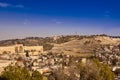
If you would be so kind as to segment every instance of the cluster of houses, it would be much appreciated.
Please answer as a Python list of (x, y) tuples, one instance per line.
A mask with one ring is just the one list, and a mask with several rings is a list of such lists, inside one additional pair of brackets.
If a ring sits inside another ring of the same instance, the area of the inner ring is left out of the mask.
[[(26, 57), (24, 57), (28, 55), (28, 52), (30, 56), (34, 56), (39, 54), (42, 53), (43, 53), (43, 46), (25, 46), (22, 44), (14, 44), (16, 45), (6, 46), (0, 46), (0, 74), (4, 69), (4, 68), (11, 64), (12, 62), (13, 66), (16, 62), (17, 63), (21, 65), (23, 62), (22, 61), (24, 60), (25, 62)], [(22, 58), (23, 60), (21, 60)], [(22, 66), (24, 66), (23, 64)]]
[(50, 72), (50, 69), (58, 69), (56, 68), (61, 67), (62, 68), (65, 64), (67, 66), (68, 65), (70, 61), (68, 60), (70, 60), (70, 56), (68, 55), (54, 54), (54, 55), (51, 53), (47, 53), (49, 54), (39, 54), (39, 56), (29, 56), (27, 57), (25, 63), (26, 61), (25, 66), (31, 70), (36, 70), (41, 72), (41, 74), (45, 73), (40, 70), (44, 69), (48, 69), (48, 67)]
[[(51, 53), (43, 54), (39, 54), (39, 56), (31, 56), (26, 59), (28, 60), (24, 62), (26, 62), (25, 65), (28, 69), (29, 68), (30, 71), (35, 71), (36, 70), (40, 72), (42, 74), (46, 76), (49, 76), (50, 75), (59, 69), (63, 70), (68, 69), (72, 66), (70, 65), (75, 66), (77, 65), (75, 64), (77, 64), (81, 61), (85, 62), (85, 59), (82, 60), (82, 58), (76, 58), (70, 55), (58, 54), (54, 54), (50, 52)], [(70, 72), (66, 73), (69, 74), (69, 73)], [(79, 73), (78, 74), (79, 76)]]
[[(0, 52), (3, 54), (0, 54), (0, 74), (4, 69), (4, 68), (11, 64), (14, 65), (18, 64), (17, 65), (19, 66), (28, 68), (30, 71), (34, 71), (36, 70), (38, 71), (45, 76), (47, 76), (47, 77), (52, 74), (56, 71), (57, 71), (60, 69), (65, 71), (63, 72), (69, 76), (71, 76), (69, 71), (70, 69), (74, 69), (79, 62), (87, 63), (86, 62), (86, 58), (75, 57), (67, 54), (66, 55), (61, 53), (61, 54), (49, 52), (45, 53), (43, 51), (43, 47), (41, 46), (29, 46), (17, 45), (13, 45), (15, 46), (0, 47)], [(111, 45), (105, 45), (95, 49), (94, 51), (94, 55), (93, 56), (99, 59), (101, 63), (106, 64), (108, 64), (111, 68), (113, 72), (114, 72), (119, 69), (120, 69), (120, 48), (119, 46)], [(74, 71), (73, 75), (75, 76), (76, 80), (80, 78), (79, 73), (78, 71)], [(116, 77), (120, 77), (120, 73), (116, 75)], [(6, 53), (3, 52), (6, 51)], [(6, 49), (3, 49), (4, 48)]]
[[(0, 67), (0, 72), (2, 72), (6, 66), (11, 65), (9, 64), (15, 65), (17, 64), (19, 66), (28, 68), (30, 71), (34, 71), (36, 70), (38, 71), (45, 76), (48, 76), (54, 73), (54, 71), (57, 71), (58, 69), (65, 70), (69, 69), (71, 66), (72, 65), (76, 66), (77, 63), (82, 60), (84, 62), (85, 62), (85, 59), (81, 60), (83, 59), (79, 58), (74, 58), (74, 57), (70, 55), (60, 54), (54, 54), (50, 52), (46, 54), (42, 54), (40, 53), (37, 55), (32, 55), (28, 54), (31, 52), (26, 52), (26, 54), (25, 55), (21, 54), (23, 55), (19, 54), (1, 54), (0, 57), (0, 65), (3, 65), (1, 66)], [(79, 76), (79, 73), (75, 75), (79, 77), (78, 74)], [(65, 73), (68, 74), (69, 74), (69, 72)]]
[[(93, 56), (99, 59), (100, 62), (104, 64), (108, 64), (111, 68), (113, 72), (117, 72), (115, 71), (119, 72), (116, 70), (120, 70), (120, 47), (117, 45), (118, 46), (114, 45), (104, 45), (106, 46), (101, 46), (101, 47), (96, 49), (95, 51), (94, 49), (95, 54)], [(119, 77), (120, 79), (120, 71), (117, 77)]]

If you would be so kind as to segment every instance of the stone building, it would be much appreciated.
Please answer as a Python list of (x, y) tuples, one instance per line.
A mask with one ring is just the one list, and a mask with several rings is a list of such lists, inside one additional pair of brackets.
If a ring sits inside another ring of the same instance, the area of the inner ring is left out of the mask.
[[(4, 46), (0, 47), (0, 54), (9, 53), (24, 53), (26, 51), (32, 52), (30, 53), (32, 54), (43, 53), (43, 46), (23, 46), (23, 44), (15, 44), (17, 45), (8, 46)], [(36, 52), (37, 52), (38, 53), (36, 53)]]

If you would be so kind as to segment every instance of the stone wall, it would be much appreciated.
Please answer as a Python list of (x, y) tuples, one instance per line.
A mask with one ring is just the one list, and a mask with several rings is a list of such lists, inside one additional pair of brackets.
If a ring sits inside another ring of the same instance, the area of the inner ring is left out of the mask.
[(0, 47), (0, 54), (7, 53), (24, 53), (26, 51), (32, 52), (36, 52), (43, 53), (43, 46), (23, 46), (23, 44), (16, 44), (18, 45), (8, 46), (4, 46)]

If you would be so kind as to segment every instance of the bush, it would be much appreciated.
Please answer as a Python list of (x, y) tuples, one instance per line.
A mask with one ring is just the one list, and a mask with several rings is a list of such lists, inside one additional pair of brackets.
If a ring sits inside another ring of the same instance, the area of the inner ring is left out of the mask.
[(53, 47), (53, 45), (49, 44), (43, 44), (43, 47), (44, 51), (51, 50)]
[(39, 72), (35, 71), (31, 74), (33, 75), (30, 75), (30, 73), (28, 69), (20, 67), (16, 65), (17, 66), (9, 66), (5, 68), (0, 77), (0, 80), (43, 80), (42, 76)]
[(80, 80), (114, 80), (114, 75), (110, 69), (108, 65), (102, 64), (100, 64), (99, 60), (95, 59), (92, 60), (88, 63), (84, 65), (82, 63), (80, 66)]

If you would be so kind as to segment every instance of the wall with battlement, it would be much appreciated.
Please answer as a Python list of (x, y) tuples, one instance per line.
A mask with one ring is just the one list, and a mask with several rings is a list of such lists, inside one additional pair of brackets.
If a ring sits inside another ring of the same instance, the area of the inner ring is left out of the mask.
[(0, 54), (7, 53), (24, 53), (26, 51), (32, 52), (36, 52), (43, 53), (43, 46), (23, 46), (23, 44), (15, 44), (17, 45), (9, 46), (4, 46), (0, 47)]

